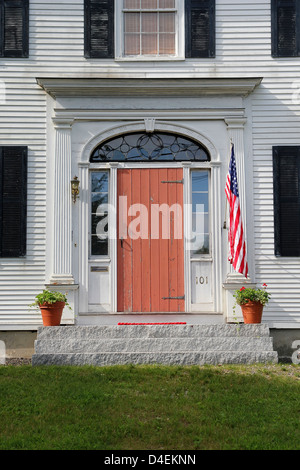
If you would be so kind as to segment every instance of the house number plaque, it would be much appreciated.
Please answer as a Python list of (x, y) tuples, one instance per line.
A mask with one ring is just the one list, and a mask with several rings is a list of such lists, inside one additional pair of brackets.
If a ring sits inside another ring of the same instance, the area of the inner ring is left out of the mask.
[(209, 283), (208, 278), (208, 276), (199, 276), (201, 277), (196, 277), (196, 284), (204, 285), (205, 284), (207, 285)]

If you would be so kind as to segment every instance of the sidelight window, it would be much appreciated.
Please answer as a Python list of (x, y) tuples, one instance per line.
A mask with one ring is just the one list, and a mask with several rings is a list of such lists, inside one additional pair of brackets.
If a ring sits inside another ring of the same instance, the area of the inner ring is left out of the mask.
[(108, 232), (109, 222), (108, 220), (109, 216), (108, 204), (109, 192), (109, 173), (106, 171), (95, 171), (91, 173), (91, 248), (90, 248), (92, 256), (108, 256), (109, 252), (109, 230)]
[(192, 196), (192, 247), (191, 253), (192, 257), (197, 257), (202, 255), (206, 255), (210, 253), (210, 241), (209, 218), (209, 172), (207, 171), (197, 170), (192, 172), (191, 176)]

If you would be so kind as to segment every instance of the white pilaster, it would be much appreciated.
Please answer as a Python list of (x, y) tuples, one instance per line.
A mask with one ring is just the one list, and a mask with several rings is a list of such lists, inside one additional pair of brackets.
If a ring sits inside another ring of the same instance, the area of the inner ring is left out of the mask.
[(244, 142), (244, 126), (246, 122), (246, 118), (229, 118), (231, 119), (226, 119), (227, 129), (231, 140), (234, 145), (235, 156), (236, 160), (238, 181), (238, 185), (240, 198), (240, 204), (243, 221), (245, 232), (245, 236), (247, 235), (246, 226), (247, 221), (246, 218), (246, 193), (245, 188), (246, 184), (245, 175), (245, 165)]
[(53, 232), (53, 273), (50, 279), (50, 283), (57, 285), (74, 284), (74, 279), (72, 273), (72, 209), (71, 186), (71, 121), (55, 122), (55, 163), (54, 186), (54, 209)]
[[(248, 265), (250, 273), (252, 265), (249, 261), (249, 256), (247, 238), (247, 219), (246, 196), (246, 178), (245, 163), (244, 140), (244, 126), (246, 122), (246, 118), (230, 118), (225, 119), (229, 136), (229, 140), (234, 144), (234, 149), (236, 161), (240, 205), (247, 253)], [(242, 315), (239, 305), (234, 309), (235, 300), (233, 296), (234, 291), (239, 289), (246, 284), (250, 287), (253, 286), (249, 274), (247, 280), (242, 274), (234, 272), (232, 266), (228, 261), (227, 266), (227, 275), (223, 286), (226, 293), (226, 313), (228, 321), (242, 321)], [(228, 171), (230, 154), (230, 148), (228, 148), (228, 159), (226, 171)]]
[(220, 287), (222, 284), (222, 271), (219, 266), (222, 266), (222, 253), (221, 240), (219, 235), (221, 232), (221, 221), (222, 217), (221, 212), (221, 161), (211, 161), (211, 189), (212, 187), (211, 196), (211, 222), (212, 232), (214, 235), (212, 242), (213, 263), (212, 280), (214, 288), (214, 294), (215, 312), (222, 312), (222, 295)]
[(79, 302), (79, 313), (88, 312), (88, 274), (89, 236), (88, 224), (89, 218), (89, 163), (87, 162), (79, 163), (79, 177), (81, 189), (79, 219), (79, 264), (79, 285), (80, 289)]
[[(241, 213), (243, 224), (244, 234), (246, 245), (246, 249), (248, 248), (247, 239), (247, 232), (246, 189), (245, 164), (244, 141), (244, 126), (246, 122), (246, 118), (230, 118), (225, 120), (230, 139), (234, 145), (234, 149), (236, 161), (238, 184), (239, 194)], [(238, 278), (238, 280), (243, 281), (246, 279), (241, 275), (233, 272), (232, 267), (228, 264), (228, 273), (227, 277), (230, 277), (230, 280)], [(229, 163), (230, 151), (228, 148), (228, 158), (227, 167), (226, 171), (228, 171)]]

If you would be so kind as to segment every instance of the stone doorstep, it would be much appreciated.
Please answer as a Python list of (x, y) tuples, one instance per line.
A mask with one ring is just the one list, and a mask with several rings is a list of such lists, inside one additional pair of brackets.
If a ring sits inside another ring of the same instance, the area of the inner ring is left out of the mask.
[(113, 353), (91, 354), (37, 354), (32, 357), (32, 366), (47, 365), (92, 365), (99, 366), (139, 364), (184, 365), (203, 365), (208, 364), (212, 365), (227, 364), (243, 364), (266, 363), (278, 363), (277, 353), (272, 351), (264, 352), (230, 352), (230, 353), (222, 351), (217, 353), (211, 352), (194, 352), (160, 353)]
[(112, 338), (87, 339), (79, 340), (72, 338), (64, 340), (53, 338), (49, 338), (42, 340), (36, 340), (35, 349), (36, 354), (47, 353), (47, 354), (70, 353), (99, 353), (110, 352), (114, 353), (137, 352), (152, 352), (203, 351), (273, 351), (273, 345), (272, 338), (263, 336), (262, 338), (244, 337), (208, 337), (186, 338), (169, 337), (165, 338), (122, 338), (110, 339)]
[(78, 326), (40, 327), (37, 334), (37, 339), (55, 338), (63, 340), (71, 338), (83, 340), (85, 339), (116, 338), (124, 338), (169, 337), (203, 337), (207, 336), (224, 337), (246, 337), (244, 336), (256, 337), (269, 336), (269, 327), (265, 324), (250, 325), (240, 324), (208, 325), (194, 325), (188, 324), (186, 325), (127, 325)]
[(35, 344), (36, 350), (32, 358), (32, 365), (58, 364), (74, 365), (87, 364), (93, 365), (142, 364), (163, 364), (176, 365), (242, 363), (269, 362), (278, 362), (278, 355), (273, 350), (272, 338), (269, 337), (269, 329), (267, 325), (230, 325), (140, 325), (68, 327), (54, 327), (40, 328)]

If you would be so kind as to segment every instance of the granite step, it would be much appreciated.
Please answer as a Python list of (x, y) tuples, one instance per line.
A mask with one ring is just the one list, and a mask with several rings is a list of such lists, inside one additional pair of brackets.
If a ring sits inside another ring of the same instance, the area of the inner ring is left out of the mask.
[(89, 340), (103, 338), (134, 338), (141, 337), (145, 338), (156, 337), (216, 337), (256, 337), (269, 336), (269, 327), (265, 324), (255, 324), (251, 325), (245, 324), (204, 325), (194, 325), (190, 324), (182, 325), (175, 324), (141, 325), (133, 325), (113, 325), (91, 326), (69, 326), (47, 327), (40, 327), (38, 330), (38, 339), (55, 338), (63, 340), (68, 338), (72, 338), (80, 340), (87, 339)]
[(185, 351), (176, 351), (178, 352), (150, 353), (142, 352), (120, 353), (102, 353), (88, 354), (82, 353), (48, 354), (38, 354), (33, 357), (32, 366), (53, 365), (83, 365), (104, 366), (138, 364), (176, 365), (198, 365), (243, 364), (266, 363), (277, 363), (277, 353), (270, 351), (263, 352), (223, 351), (216, 352), (212, 351), (189, 352)]
[(273, 350), (273, 343), (270, 337), (255, 338), (251, 337), (238, 338), (220, 337), (179, 338), (175, 337), (170, 337), (166, 338), (127, 338), (109, 339), (105, 338), (100, 340), (77, 340), (70, 338), (63, 341), (58, 339), (37, 340), (35, 346), (35, 350), (37, 354), (46, 353), (75, 353), (130, 352), (134, 351), (139, 352), (166, 352), (189, 351), (266, 351)]
[(131, 325), (97, 326), (76, 326), (44, 327), (39, 329), (32, 361), (32, 365), (90, 365), (155, 364), (181, 365), (226, 364), (278, 362), (278, 354), (273, 349), (273, 341), (270, 336), (268, 326), (264, 324), (254, 325), (235, 324), (215, 325), (192, 325)]

